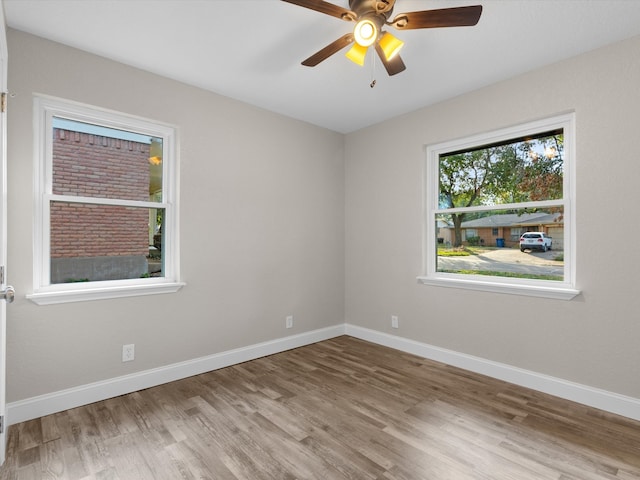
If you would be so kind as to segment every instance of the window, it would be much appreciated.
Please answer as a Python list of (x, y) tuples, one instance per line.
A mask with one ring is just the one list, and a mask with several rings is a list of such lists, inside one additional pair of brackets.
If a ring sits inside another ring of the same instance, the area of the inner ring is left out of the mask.
[(37, 197), (35, 208), (34, 243), (34, 292), (27, 297), (38, 304), (44, 304), (148, 294), (176, 292), (182, 285), (179, 280), (176, 135), (174, 127), (126, 115), (39, 95), (35, 100), (36, 129), (35, 166)]
[[(489, 133), (427, 147), (426, 182), (425, 274), (418, 279), (425, 284), (565, 299), (571, 299), (580, 292), (575, 289), (574, 155), (574, 114), (569, 114)], [(521, 233), (530, 231), (545, 233), (543, 245), (521, 249)], [(438, 243), (436, 236), (450, 238), (449, 244)], [(555, 237), (547, 238), (552, 231)]]
[(518, 242), (520, 238), (525, 231), (524, 228), (520, 227), (515, 227), (517, 228), (510, 228), (510, 240), (513, 242)]

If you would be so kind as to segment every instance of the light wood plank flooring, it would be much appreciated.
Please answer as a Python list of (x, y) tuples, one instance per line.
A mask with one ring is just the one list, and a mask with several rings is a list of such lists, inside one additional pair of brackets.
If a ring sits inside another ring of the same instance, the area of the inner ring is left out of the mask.
[(8, 435), (8, 460), (0, 472), (0, 479), (98, 479), (102, 480), (189, 479), (234, 480), (336, 479), (407, 480), (422, 479), (588, 480), (597, 479), (640, 480), (640, 423), (438, 363), (345, 336), (12, 426)]

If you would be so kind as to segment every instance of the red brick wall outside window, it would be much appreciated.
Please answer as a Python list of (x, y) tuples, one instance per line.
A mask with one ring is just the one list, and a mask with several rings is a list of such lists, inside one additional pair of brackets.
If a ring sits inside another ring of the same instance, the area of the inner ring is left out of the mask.
[[(149, 165), (149, 144), (55, 128), (53, 134), (53, 194), (61, 195), (144, 201), (149, 201), (150, 170)], [(81, 203), (51, 202), (50, 256), (52, 260), (66, 258), (136, 256), (147, 256), (149, 252), (149, 209)]]

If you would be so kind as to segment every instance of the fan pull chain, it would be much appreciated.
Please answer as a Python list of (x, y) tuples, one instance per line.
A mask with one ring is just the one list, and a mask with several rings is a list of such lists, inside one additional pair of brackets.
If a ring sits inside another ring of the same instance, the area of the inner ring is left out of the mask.
[(371, 55), (372, 60), (371, 63), (371, 79), (370, 88), (374, 88), (376, 84), (375, 73), (375, 67), (376, 59), (375, 55)]

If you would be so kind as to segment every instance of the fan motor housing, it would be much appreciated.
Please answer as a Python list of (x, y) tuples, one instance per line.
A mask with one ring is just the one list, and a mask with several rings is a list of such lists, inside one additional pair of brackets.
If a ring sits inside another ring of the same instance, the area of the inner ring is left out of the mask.
[(349, 5), (351, 10), (356, 13), (359, 19), (365, 17), (382, 16), (385, 23), (393, 11), (395, 0), (349, 0)]

